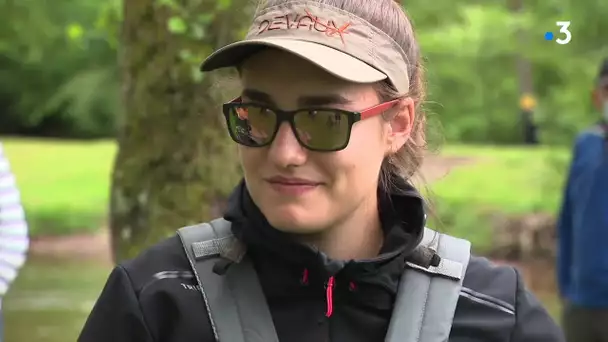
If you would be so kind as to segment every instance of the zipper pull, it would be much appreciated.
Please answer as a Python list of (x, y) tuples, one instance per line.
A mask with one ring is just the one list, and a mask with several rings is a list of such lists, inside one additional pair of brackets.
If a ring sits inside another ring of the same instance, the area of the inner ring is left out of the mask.
[(333, 312), (333, 291), (335, 283), (335, 280), (333, 276), (328, 279), (328, 281), (326, 287), (326, 298), (327, 306), (326, 317), (330, 318)]

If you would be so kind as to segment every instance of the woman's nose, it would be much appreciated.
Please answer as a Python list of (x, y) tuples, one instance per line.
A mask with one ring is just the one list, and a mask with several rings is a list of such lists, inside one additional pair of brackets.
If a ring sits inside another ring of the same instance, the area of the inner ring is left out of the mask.
[(280, 125), (275, 138), (270, 147), (269, 154), (269, 159), (278, 166), (282, 168), (301, 165), (305, 163), (307, 158), (307, 150), (301, 146), (288, 123), (285, 122)]

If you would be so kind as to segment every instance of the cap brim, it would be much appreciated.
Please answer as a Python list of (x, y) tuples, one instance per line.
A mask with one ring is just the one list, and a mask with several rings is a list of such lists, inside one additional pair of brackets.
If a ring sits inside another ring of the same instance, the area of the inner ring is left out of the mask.
[(372, 83), (387, 79), (387, 75), (358, 59), (336, 49), (320, 44), (312, 42), (299, 40), (280, 38), (266, 38), (264, 39), (253, 39), (237, 42), (226, 46), (216, 51), (207, 58), (201, 65), (201, 71), (205, 72), (215, 70), (220, 68), (237, 66), (245, 59), (265, 47), (271, 47), (286, 51), (298, 56), (314, 64), (339, 78), (356, 83)]

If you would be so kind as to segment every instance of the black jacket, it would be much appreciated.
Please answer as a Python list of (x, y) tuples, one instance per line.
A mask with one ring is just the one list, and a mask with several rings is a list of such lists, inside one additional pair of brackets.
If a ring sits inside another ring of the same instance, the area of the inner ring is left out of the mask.
[[(288, 342), (330, 341), (335, 342), (383, 342), (387, 330), (398, 283), (406, 259), (421, 239), (425, 219), (422, 199), (412, 188), (399, 194), (387, 196), (380, 193), (380, 208), (382, 224), (386, 235), (380, 256), (373, 260), (340, 262), (330, 260), (321, 253), (294, 242), (284, 234), (270, 227), (241, 183), (231, 197), (225, 219), (232, 221), (233, 231), (247, 246), (256, 268), (271, 311), (279, 339)], [(101, 295), (90, 315), (79, 338), (79, 342), (214, 342), (205, 307), (178, 237), (172, 237), (149, 249), (133, 260), (120, 264), (113, 270)], [(537, 300), (525, 289), (520, 275), (513, 267), (494, 265), (485, 259), (473, 257), (468, 267), (451, 332), (450, 342), (564, 342), (561, 332)], [(333, 275), (335, 280), (332, 315), (326, 318), (326, 281)]]

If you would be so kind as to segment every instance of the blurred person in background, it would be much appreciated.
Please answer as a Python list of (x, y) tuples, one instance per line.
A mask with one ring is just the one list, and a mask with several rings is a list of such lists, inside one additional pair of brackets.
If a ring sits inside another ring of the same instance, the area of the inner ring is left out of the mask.
[(569, 174), (566, 185), (558, 225), (558, 260), (557, 269), (559, 290), (564, 302), (563, 324), (568, 342), (608, 342), (608, 247), (608, 170), (608, 58), (601, 64), (593, 95), (593, 102), (601, 117), (598, 123), (580, 134), (576, 139)]
[(8, 291), (9, 285), (13, 282), (17, 275), (18, 271), (25, 261), (27, 252), (29, 246), (28, 231), (23, 208), (21, 204), (20, 197), (16, 182), (15, 177), (11, 171), (9, 162), (4, 153), (2, 144), (0, 141), (0, 342), (3, 340), (4, 328), (2, 317), (2, 299)]

